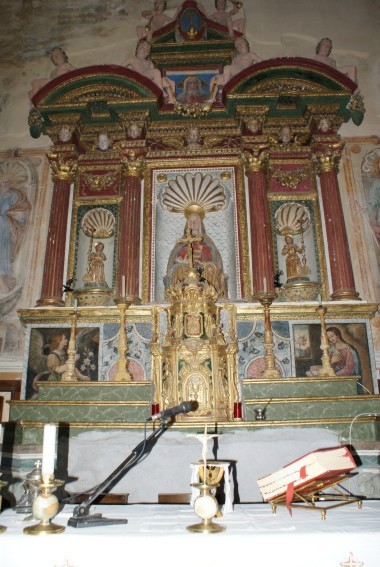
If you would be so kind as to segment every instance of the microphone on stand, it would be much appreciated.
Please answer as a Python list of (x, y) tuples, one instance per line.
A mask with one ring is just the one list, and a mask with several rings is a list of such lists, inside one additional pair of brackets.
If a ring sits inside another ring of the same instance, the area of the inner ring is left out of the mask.
[(198, 407), (198, 403), (194, 401), (189, 401), (191, 402), (185, 401), (187, 402), (183, 402), (177, 406), (164, 410), (150, 417), (146, 420), (147, 422), (152, 421), (159, 419), (165, 421), (169, 418), (181, 413), (187, 413), (191, 411), (195, 411)]

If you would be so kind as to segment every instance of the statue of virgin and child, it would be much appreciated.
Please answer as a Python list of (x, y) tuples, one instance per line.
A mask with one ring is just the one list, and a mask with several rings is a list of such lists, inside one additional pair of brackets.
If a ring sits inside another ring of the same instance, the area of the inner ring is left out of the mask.
[(223, 268), (223, 263), (220, 253), (212, 239), (207, 235), (204, 223), (205, 211), (198, 205), (193, 203), (186, 207), (184, 214), (186, 218), (186, 222), (184, 232), (184, 237), (178, 240), (170, 254), (168, 262), (166, 275), (164, 279), (165, 290), (171, 285), (181, 284), (187, 281), (190, 274), (195, 270), (200, 280), (214, 286), (220, 297), (227, 298), (227, 283)]

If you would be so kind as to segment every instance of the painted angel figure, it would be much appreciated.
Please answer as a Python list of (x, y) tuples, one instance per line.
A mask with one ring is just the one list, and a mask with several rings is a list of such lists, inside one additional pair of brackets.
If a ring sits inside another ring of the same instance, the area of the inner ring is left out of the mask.
[[(57, 382), (65, 380), (65, 375), (68, 369), (67, 365), (68, 355), (67, 351), (69, 342), (68, 335), (70, 331), (61, 329), (50, 329), (50, 333), (46, 330), (41, 331), (37, 329), (32, 329), (30, 340), (30, 345), (28, 367), (28, 376), (26, 392), (26, 398), (30, 398), (34, 399), (38, 397), (39, 386), (41, 381)], [(85, 381), (90, 379), (76, 368), (75, 369), (76, 379)], [(78, 361), (81, 355), (77, 354), (75, 359)]]

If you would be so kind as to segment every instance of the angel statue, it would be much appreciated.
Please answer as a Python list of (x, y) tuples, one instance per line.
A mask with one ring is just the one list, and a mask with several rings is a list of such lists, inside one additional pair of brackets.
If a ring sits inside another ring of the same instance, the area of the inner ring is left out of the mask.
[(143, 11), (141, 15), (148, 20), (147, 25), (143, 26), (137, 26), (136, 30), (138, 39), (145, 38), (149, 41), (152, 41), (152, 37), (154, 32), (172, 21), (172, 19), (164, 13), (167, 8), (167, 4), (166, 0), (155, 0), (153, 10), (147, 10)]

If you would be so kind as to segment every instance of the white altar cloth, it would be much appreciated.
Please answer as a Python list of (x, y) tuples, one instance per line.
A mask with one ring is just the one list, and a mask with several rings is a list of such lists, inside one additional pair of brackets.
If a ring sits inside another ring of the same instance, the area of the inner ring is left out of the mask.
[[(273, 515), (269, 504), (256, 504), (236, 505), (234, 512), (214, 521), (227, 527), (225, 532), (214, 534), (199, 534), (187, 532), (186, 527), (199, 521), (189, 505), (158, 505), (92, 506), (91, 513), (100, 512), (106, 517), (128, 518), (128, 524), (93, 528), (76, 528), (66, 527), (65, 533), (43, 537), (23, 535), (23, 529), (30, 521), (25, 522), (23, 517), (8, 509), (0, 515), (0, 524), (7, 526), (7, 531), (0, 535), (0, 566), (5, 567), (124, 567), (131, 565), (139, 567), (166, 567), (170, 565), (184, 567), (230, 567), (235, 564), (251, 566), (276, 567), (378, 567), (380, 563), (380, 501), (365, 501), (361, 510), (356, 503), (328, 511), (326, 520), (322, 520), (320, 512), (295, 509), (291, 517), (285, 507), (280, 509)], [(56, 523), (66, 525), (73, 509), (70, 504), (55, 519)]]

